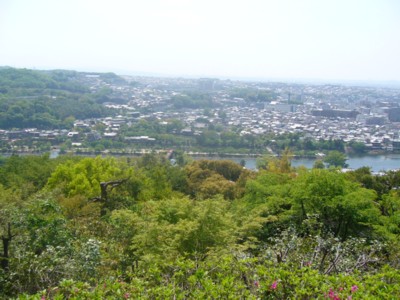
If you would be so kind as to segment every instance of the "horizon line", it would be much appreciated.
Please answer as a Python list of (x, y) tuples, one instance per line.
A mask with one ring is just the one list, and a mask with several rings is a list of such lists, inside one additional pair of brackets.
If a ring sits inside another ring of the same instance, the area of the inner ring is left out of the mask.
[(365, 85), (369, 86), (374, 85), (391, 87), (395, 86), (400, 88), (400, 80), (394, 79), (335, 79), (290, 77), (260, 76), (220, 75), (198, 74), (185, 74), (181, 73), (177, 74), (142, 71), (124, 70), (116, 68), (111, 68), (106, 71), (104, 68), (91, 68), (81, 67), (77, 68), (51, 67), (17, 67), (6, 65), (2, 65), (0, 69), (7, 68), (36, 70), (41, 71), (50, 71), (59, 70), (74, 71), (84, 73), (114, 73), (120, 76), (136, 76), (162, 78), (175, 78), (198, 79), (206, 78), (224, 80), (232, 80), (252, 82), (276, 82), (289, 83), (312, 84), (312, 83), (319, 84), (338, 84), (345, 85), (352, 84)]

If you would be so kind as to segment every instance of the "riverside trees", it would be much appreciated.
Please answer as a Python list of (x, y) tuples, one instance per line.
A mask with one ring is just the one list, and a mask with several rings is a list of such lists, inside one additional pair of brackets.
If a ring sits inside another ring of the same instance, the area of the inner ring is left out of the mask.
[[(0, 272), (1, 297), (39, 298), (167, 298), (247, 298), (252, 299), (323, 298), (324, 294), (340, 297), (357, 296), (366, 298), (399, 295), (400, 278), (399, 265), (398, 179), (397, 174), (388, 174), (387, 180), (372, 178), (365, 172), (343, 174), (334, 169), (296, 169), (287, 164), (276, 161), (257, 173), (245, 170), (240, 166), (228, 161), (197, 161), (181, 166), (173, 166), (165, 159), (151, 154), (138, 159), (126, 158), (62, 158), (51, 160), (46, 157), (24, 157), (22, 166), (18, 157), (6, 159), (1, 166), (3, 176), (0, 191), (0, 236), (8, 241), (7, 257), (0, 258), (8, 263)], [(97, 202), (92, 200), (102, 195), (102, 183), (117, 183), (113, 189), (107, 188), (106, 202)], [(37, 169), (38, 160), (42, 168)]]

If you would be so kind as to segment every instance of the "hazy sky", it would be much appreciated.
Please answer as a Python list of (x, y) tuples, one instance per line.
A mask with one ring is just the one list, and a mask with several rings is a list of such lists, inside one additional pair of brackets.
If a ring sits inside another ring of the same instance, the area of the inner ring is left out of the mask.
[(400, 80), (400, 0), (163, 0), (0, 0), (0, 65), (42, 69), (60, 68), (93, 71), (112, 71), (122, 74), (143, 72), (169, 75), (212, 76), (219, 77), (345, 80)]

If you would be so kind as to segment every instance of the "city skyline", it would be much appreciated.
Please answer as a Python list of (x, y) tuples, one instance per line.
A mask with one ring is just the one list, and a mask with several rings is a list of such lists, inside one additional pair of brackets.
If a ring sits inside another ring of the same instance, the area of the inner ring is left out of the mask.
[(175, 76), (262, 79), (340, 81), (400, 81), (400, 38), (396, 31), (400, 26), (400, 3), (394, 0), (376, 1), (278, 1), (212, 1), (152, 0), (138, 3), (121, 0), (112, 2), (106, 1), (45, 1), (4, 0), (0, 5), (0, 65), (23, 68), (52, 69), (72, 69), (82, 71), (111, 71), (120, 74), (141, 74)]

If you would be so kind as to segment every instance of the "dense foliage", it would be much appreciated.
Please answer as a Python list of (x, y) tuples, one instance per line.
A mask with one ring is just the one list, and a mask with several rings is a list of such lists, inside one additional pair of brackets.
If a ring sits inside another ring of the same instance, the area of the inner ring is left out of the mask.
[(270, 102), (275, 99), (276, 99), (277, 94), (269, 90), (263, 90), (248, 88), (241, 88), (239, 89), (235, 89), (230, 92), (232, 96), (237, 98), (241, 98), (247, 101), (254, 102)]
[(212, 96), (208, 93), (201, 92), (197, 91), (186, 91), (185, 93), (181, 94), (174, 95), (171, 100), (172, 106), (177, 109), (188, 108), (208, 108), (215, 107), (216, 103), (213, 101)]
[(150, 154), (137, 158), (97, 157), (93, 158), (63, 157), (51, 160), (48, 155), (4, 158), (0, 162), (0, 235), (2, 244), (0, 278), (0, 294), (4, 298), (35, 299), (214, 299), (397, 299), (400, 295), (400, 193), (400, 172), (389, 172), (381, 176), (373, 176), (367, 167), (343, 174), (334, 168), (320, 169), (292, 168), (287, 151), (281, 159), (268, 160), (258, 172), (249, 171), (230, 161), (190, 161), (179, 153), (175, 157), (176, 164), (172, 165), (166, 158)]
[(66, 128), (72, 128), (71, 119), (82, 119), (106, 116), (107, 110), (101, 105), (96, 103), (98, 95), (90, 93), (89, 89), (81, 83), (81, 74), (74, 71), (39, 71), (23, 69), (3, 68), (0, 71), (0, 128), (6, 129), (11, 128), (38, 128), (43, 129)]

